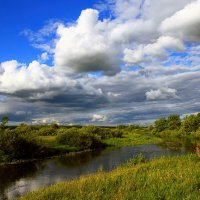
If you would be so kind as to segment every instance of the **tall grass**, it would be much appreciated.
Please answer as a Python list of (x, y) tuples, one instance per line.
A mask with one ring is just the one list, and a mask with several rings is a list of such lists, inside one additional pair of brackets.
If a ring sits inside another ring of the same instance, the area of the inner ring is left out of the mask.
[(124, 134), (122, 138), (112, 138), (104, 140), (104, 142), (108, 145), (119, 147), (128, 146), (138, 145), (147, 144), (153, 144), (158, 143), (162, 141), (162, 139), (149, 134), (148, 133), (146, 130), (146, 135), (144, 135), (144, 133), (139, 130), (134, 130), (136, 131), (127, 132)]
[(192, 199), (196, 200), (200, 199), (200, 160), (194, 155), (186, 155), (188, 156), (174, 157), (163, 157), (146, 163), (134, 164), (134, 162), (131, 166), (130, 162), (125, 165), (119, 167), (112, 171), (107, 173), (102, 171), (92, 175), (84, 176), (76, 180), (57, 184), (40, 190), (40, 191), (31, 193), (26, 196), (19, 198), (22, 200), (60, 200), (58, 199), (67, 200), (132, 200), (155, 200), (159, 199), (172, 200)]

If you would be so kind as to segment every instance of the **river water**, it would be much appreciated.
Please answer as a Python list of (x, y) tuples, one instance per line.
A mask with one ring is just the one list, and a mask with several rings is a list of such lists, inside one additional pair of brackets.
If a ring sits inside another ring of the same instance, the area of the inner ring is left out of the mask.
[(102, 168), (106, 171), (112, 170), (112, 169), (128, 160), (133, 157), (141, 153), (145, 156), (146, 159), (151, 159), (155, 157), (159, 157), (165, 155), (170, 156), (179, 155), (183, 155), (187, 153), (195, 152), (195, 145), (187, 141), (166, 141), (159, 145), (149, 144), (136, 146), (117, 148), (109, 148), (102, 150), (81, 153), (79, 154), (67, 156), (48, 159), (40, 161), (29, 162), (25, 163), (1, 167), (0, 168), (0, 199), (4, 200), (9, 199), (23, 195), (30, 191), (34, 191), (38, 189), (55, 183), (60, 182), (67, 180), (76, 178), (80, 176), (98, 171), (98, 169)]

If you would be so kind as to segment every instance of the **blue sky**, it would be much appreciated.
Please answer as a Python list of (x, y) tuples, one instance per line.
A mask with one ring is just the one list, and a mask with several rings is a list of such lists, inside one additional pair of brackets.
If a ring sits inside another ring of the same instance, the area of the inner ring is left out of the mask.
[(4, 114), (9, 116), (11, 123), (47, 123), (56, 122), (64, 124), (99, 124), (103, 125), (137, 123), (149, 123), (160, 117), (176, 114), (184, 115), (200, 111), (200, 35), (200, 0), (159, 0), (98, 0), (94, 1), (34, 0), (27, 1), (23, 0), (0, 0), (0, 116)]
[(71, 1), (59, 0), (36, 0), (32, 1), (20, 0), (0, 0), (0, 28), (1, 32), (0, 43), (0, 62), (13, 59), (19, 60), (21, 62), (30, 62), (35, 59), (40, 52), (32, 47), (26, 37), (21, 33), (26, 29), (30, 29), (36, 31), (42, 27), (51, 20), (62, 20), (68, 22), (75, 20), (79, 17), (81, 11), (94, 5), (94, 2), (86, 0), (86, 1), (75, 0)]

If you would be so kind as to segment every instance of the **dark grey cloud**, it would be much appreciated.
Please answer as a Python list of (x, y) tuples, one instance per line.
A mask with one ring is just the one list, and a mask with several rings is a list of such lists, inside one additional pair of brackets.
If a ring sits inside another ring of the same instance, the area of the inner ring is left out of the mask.
[[(78, 79), (83, 83), (87, 83), (87, 87), (91, 89), (93, 94), (94, 95), (89, 95), (87, 90), (82, 87), (79, 88), (79, 93), (75, 93), (76, 89), (69, 91), (65, 90), (57, 91), (57, 95), (48, 98), (34, 99), (30, 100), (29, 96), (14, 97), (14, 94), (7, 99), (1, 100), (0, 105), (1, 109), (1, 113), (7, 113), (11, 117), (12, 121), (46, 122), (57, 121), (61, 123), (89, 123), (108, 124), (148, 122), (157, 118), (177, 113), (182, 114), (196, 112), (200, 111), (200, 90), (198, 86), (200, 82), (199, 78), (200, 72), (197, 67), (192, 70), (190, 67), (177, 67), (177, 66), (172, 69), (168, 67), (164, 71), (161, 67), (156, 70), (152, 67), (135, 71), (124, 71), (112, 77), (104, 76), (98, 77), (85, 75)], [(162, 88), (176, 88), (176, 96), (170, 96), (170, 98), (155, 98), (150, 101), (146, 98), (146, 92), (151, 91), (162, 90)], [(101, 117), (105, 120), (93, 120), (95, 115), (103, 116)], [(144, 75), (141, 71), (145, 72), (145, 70), (148, 71), (148, 76)], [(27, 94), (32, 95), (31, 93), (27, 92)], [(98, 91), (95, 94), (94, 90)]]

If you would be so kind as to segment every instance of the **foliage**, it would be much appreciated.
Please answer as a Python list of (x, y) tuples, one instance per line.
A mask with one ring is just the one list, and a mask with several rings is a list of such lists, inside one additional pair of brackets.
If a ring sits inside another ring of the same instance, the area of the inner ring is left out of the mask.
[(121, 166), (124, 166), (137, 165), (137, 164), (144, 163), (146, 160), (143, 154), (142, 153), (138, 154), (137, 156), (135, 156), (127, 161), (126, 163)]
[(179, 129), (181, 124), (181, 120), (179, 115), (170, 115), (167, 119), (167, 128), (170, 130), (175, 130)]
[(33, 200), (38, 199), (43, 200), (66, 199), (71, 199), (75, 200), (86, 199), (99, 200), (103, 199), (118, 200), (123, 200), (132, 199), (137, 200), (146, 199), (150, 200), (161, 199), (199, 199), (200, 181), (199, 183), (200, 173), (200, 164), (199, 159), (193, 155), (186, 155), (188, 156), (166, 157), (161, 158), (148, 162), (142, 163), (135, 165), (128, 164), (120, 167), (110, 172), (99, 172), (95, 174), (81, 177), (78, 179), (54, 185), (29, 194), (19, 199), (22, 200)]
[(67, 129), (62, 133), (57, 135), (57, 141), (58, 143), (63, 145), (67, 145), (79, 148), (80, 149), (87, 149), (92, 148), (90, 149), (101, 147), (102, 145), (102, 144), (99, 137), (97, 135), (90, 133), (89, 133), (84, 130), (79, 129), (75, 128), (70, 128), (72, 129)]
[(174, 130), (170, 130), (166, 129), (168, 130), (164, 130), (161, 132), (159, 134), (160, 137), (167, 138), (180, 137), (181, 135), (180, 131)]
[(26, 124), (22, 124), (24, 123), (21, 124), (14, 129), (13, 132), (17, 133), (21, 135), (23, 135), (23, 136), (28, 138), (29, 136), (30, 138), (34, 137), (35, 134), (36, 136), (36, 130), (34, 130), (34, 128)]
[(120, 124), (116, 126), (118, 127), (116, 128), (120, 129), (124, 129), (128, 126), (121, 124)]
[(179, 115), (170, 115), (167, 119), (165, 118), (161, 118), (155, 121), (154, 125), (154, 129), (151, 131), (156, 135), (162, 137), (189, 137), (187, 136), (198, 138), (199, 136), (199, 132), (196, 130), (200, 129), (200, 113), (196, 114), (192, 114), (188, 116), (185, 116), (181, 122), (181, 120)]
[(116, 138), (122, 138), (123, 134), (123, 131), (116, 129), (112, 129), (111, 131), (110, 129), (111, 135), (111, 137)]
[(3, 115), (1, 120), (0, 129), (3, 130), (5, 129), (6, 125), (7, 124), (9, 119), (8, 118), (6, 115)]
[(200, 139), (200, 127), (196, 132), (192, 132), (191, 135), (193, 137), (197, 139)]
[(155, 130), (156, 132), (160, 132), (166, 129), (168, 126), (166, 118), (161, 118), (155, 121)]
[(83, 132), (95, 135), (98, 135), (101, 139), (116, 138), (114, 137), (118, 138), (121, 138), (123, 134), (124, 133), (120, 130), (116, 128), (115, 129), (111, 128), (103, 128), (95, 126), (86, 126), (82, 127), (81, 131), (83, 131)]
[(44, 149), (34, 138), (28, 137), (13, 130), (6, 130), (0, 134), (0, 150), (2, 155), (7, 158), (7, 160), (27, 159), (36, 158), (41, 157), (43, 152), (44, 152)]
[(51, 126), (47, 126), (41, 127), (38, 131), (38, 135), (43, 136), (47, 136), (56, 135), (57, 133), (57, 127), (53, 125)]
[(184, 133), (185, 131), (185, 134), (191, 134), (189, 133), (194, 132), (198, 129), (199, 125), (199, 122), (197, 116), (193, 115), (189, 115), (189, 116), (184, 117), (184, 119), (183, 119), (181, 128)]
[(160, 138), (153, 136), (155, 135), (150, 135), (148, 129), (146, 128), (141, 128), (131, 132), (126, 132), (128, 133), (124, 134), (122, 138), (111, 138), (104, 140), (105, 143), (110, 146), (115, 146), (119, 147), (128, 146), (138, 145), (145, 144), (151, 144), (160, 142), (161, 140)]

